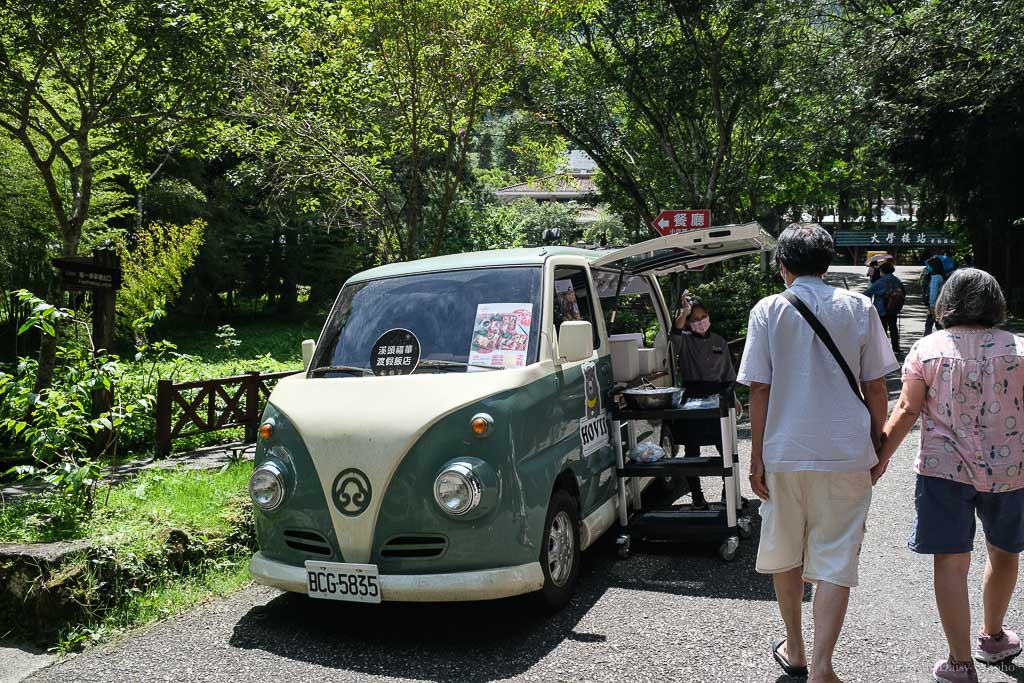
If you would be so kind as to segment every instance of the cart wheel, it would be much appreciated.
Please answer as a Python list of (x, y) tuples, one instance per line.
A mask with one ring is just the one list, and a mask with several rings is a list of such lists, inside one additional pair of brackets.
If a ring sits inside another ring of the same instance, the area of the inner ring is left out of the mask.
[(738, 531), (740, 538), (747, 539), (752, 536), (752, 524), (749, 518), (742, 518), (738, 520)]
[(624, 534), (617, 537), (616, 541), (618, 556), (622, 559), (627, 559), (630, 554), (630, 548), (631, 540), (629, 535)]
[(723, 561), (730, 562), (735, 559), (739, 545), (739, 538), (734, 536), (733, 536), (726, 539), (719, 548), (719, 555)]

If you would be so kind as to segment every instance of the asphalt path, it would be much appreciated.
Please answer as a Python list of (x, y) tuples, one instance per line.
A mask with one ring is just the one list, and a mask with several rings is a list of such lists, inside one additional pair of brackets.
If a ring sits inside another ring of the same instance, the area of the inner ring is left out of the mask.
[[(34, 681), (384, 681), (575, 681), (788, 682), (769, 655), (772, 641), (783, 633), (769, 578), (753, 572), (758, 529), (752, 539), (743, 542), (738, 559), (729, 565), (718, 560), (714, 546), (645, 543), (627, 561), (618, 560), (607, 538), (587, 553), (575, 601), (555, 616), (538, 615), (524, 599), (472, 604), (354, 606), (324, 602), (254, 586), (112, 643), (61, 662), (35, 675)], [(849, 614), (837, 653), (836, 668), (845, 681), (927, 681), (933, 661), (947, 654), (933, 601), (930, 558), (916, 556), (905, 547), (913, 519), (913, 461), (918, 442), (916, 430), (906, 441), (875, 491), (861, 563), (861, 586), (853, 591)], [(913, 287), (903, 329), (908, 342), (921, 335), (923, 312)], [(865, 285), (862, 268), (836, 269), (829, 279), (862, 291)], [(982, 681), (1024, 681), (1024, 669), (982, 669)], [(977, 551), (972, 568), (972, 606), (980, 610), (983, 554)], [(1006, 620), (1009, 626), (1024, 627), (1019, 589)], [(749, 434), (744, 432), (740, 457), (745, 462), (749, 452)], [(917, 270), (901, 269), (900, 276), (912, 281)], [(808, 588), (805, 616), (809, 624), (811, 592)], [(890, 385), (894, 397), (900, 386), (896, 379)], [(980, 535), (975, 550), (983, 551)]]

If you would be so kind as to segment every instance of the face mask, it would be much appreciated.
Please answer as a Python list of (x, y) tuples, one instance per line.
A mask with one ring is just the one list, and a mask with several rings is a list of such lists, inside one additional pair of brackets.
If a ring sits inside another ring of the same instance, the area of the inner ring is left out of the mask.
[(696, 333), (702, 335), (706, 334), (710, 328), (710, 317), (691, 322), (690, 327)]

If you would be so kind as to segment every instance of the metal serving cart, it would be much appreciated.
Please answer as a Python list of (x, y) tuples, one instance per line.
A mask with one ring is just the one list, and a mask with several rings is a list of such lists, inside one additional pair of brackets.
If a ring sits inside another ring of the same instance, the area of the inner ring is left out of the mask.
[[(735, 559), (741, 537), (750, 537), (751, 523), (746, 515), (735, 466), (738, 462), (737, 420), (734, 395), (730, 389), (719, 394), (718, 408), (674, 408), (655, 410), (642, 410), (625, 407), (614, 400), (611, 410), (612, 440), (616, 455), (619, 517), (620, 532), (616, 540), (620, 557), (629, 557), (632, 538), (649, 538), (663, 540), (701, 539), (720, 540), (719, 555), (725, 562)], [(625, 462), (626, 452), (637, 446), (637, 421), (654, 422), (672, 420), (690, 421), (719, 419), (722, 437), (722, 457), (671, 457), (649, 463)], [(688, 476), (721, 476), (724, 480), (724, 502), (706, 510), (693, 510), (691, 505), (643, 506), (641, 499), (640, 479), (647, 477), (683, 477)]]

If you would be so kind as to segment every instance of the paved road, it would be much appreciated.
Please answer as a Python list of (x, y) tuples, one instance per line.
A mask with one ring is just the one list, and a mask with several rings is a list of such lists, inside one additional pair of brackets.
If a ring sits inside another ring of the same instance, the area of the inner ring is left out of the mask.
[[(769, 657), (770, 644), (781, 632), (769, 579), (753, 572), (756, 537), (745, 544), (735, 564), (721, 564), (711, 547), (647, 546), (648, 552), (620, 562), (606, 543), (587, 552), (577, 599), (557, 616), (544, 618), (531, 613), (522, 599), (475, 605), (386, 605), (368, 608), (325, 604), (255, 586), (138, 634), (48, 668), (33, 681), (176, 680), (233, 681), (498, 681), (573, 681), (788, 682)], [(907, 551), (906, 541), (912, 520), (913, 475), (910, 469), (917, 443), (916, 433), (910, 437), (876, 491), (862, 558), (861, 587), (855, 591), (836, 665), (847, 681), (926, 681), (933, 661), (946, 653), (932, 598), (930, 562)], [(1024, 681), (1024, 670), (982, 671), (982, 681)], [(909, 341), (921, 333), (921, 309), (911, 307), (904, 327)], [(983, 558), (975, 556), (972, 604), (979, 605)], [(1008, 615), (1008, 624), (1024, 626), (1019, 592)], [(846, 269), (851, 288), (864, 288), (853, 276), (863, 269)]]

